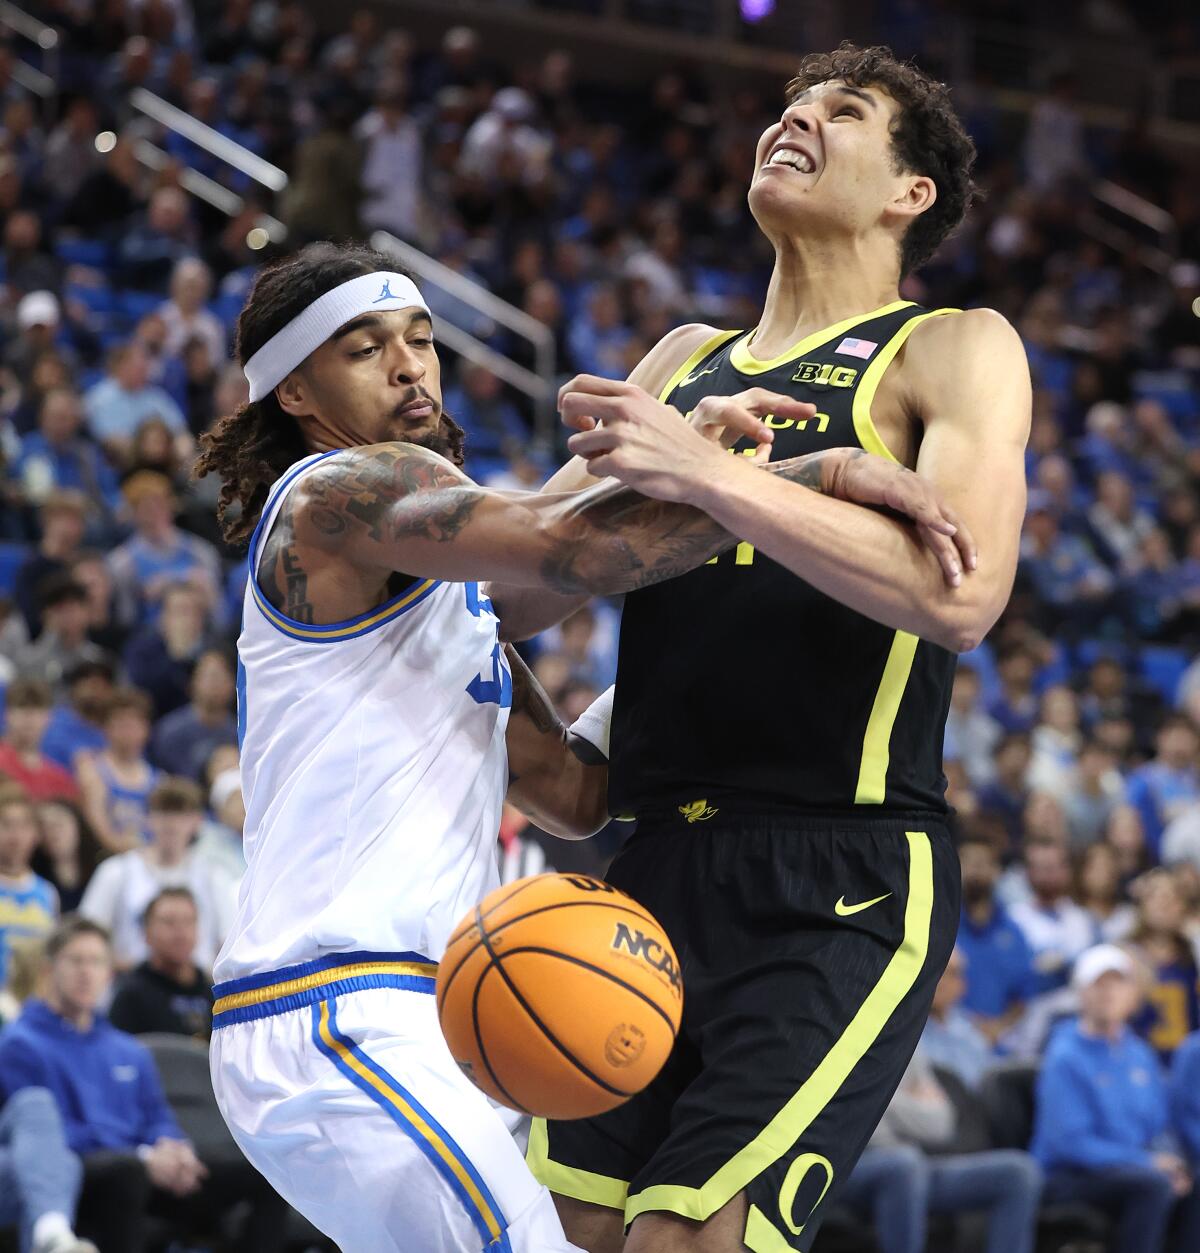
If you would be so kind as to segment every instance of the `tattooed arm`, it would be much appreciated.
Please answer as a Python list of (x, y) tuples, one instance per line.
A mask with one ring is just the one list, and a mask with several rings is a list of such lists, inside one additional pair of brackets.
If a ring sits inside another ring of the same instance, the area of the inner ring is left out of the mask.
[[(414, 444), (391, 443), (347, 450), (323, 462), (297, 484), (292, 519), (295, 542), (327, 553), (362, 572), (393, 572), (458, 581), (492, 579), (564, 593), (616, 594), (662, 581), (691, 569), (731, 545), (735, 539), (693, 506), (651, 500), (615, 482), (571, 494), (503, 492), (480, 488), (442, 457)], [(838, 458), (823, 454), (772, 466), (769, 470), (793, 481), (816, 486)]]
[(585, 740), (572, 734), (560, 719), (545, 691), (510, 644), (505, 648), (513, 679), (513, 702), (506, 738), (509, 760), (509, 784), (507, 799), (542, 829), (565, 839), (583, 839), (593, 834), (607, 824), (607, 763), (600, 752)]

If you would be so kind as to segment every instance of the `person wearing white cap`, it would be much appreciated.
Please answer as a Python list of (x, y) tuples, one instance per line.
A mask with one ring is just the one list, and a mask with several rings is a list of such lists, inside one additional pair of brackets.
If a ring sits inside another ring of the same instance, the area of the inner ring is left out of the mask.
[(21, 383), (27, 386), (35, 362), (42, 354), (52, 350), (63, 352), (68, 356), (70, 366), (78, 365), (74, 354), (67, 345), (58, 343), (61, 320), (60, 302), (53, 292), (45, 290), (27, 292), (16, 305), (16, 335), (4, 346), (3, 357), (4, 365), (14, 372)]
[[(321, 243), (259, 273), (238, 324), (238, 353), (250, 385), (249, 402), (206, 435), (197, 471), (222, 477), (220, 516), (229, 541), (250, 539), (249, 570), (239, 648), (238, 700), (247, 865), (236, 918), (216, 963), (212, 1072), (218, 1103), (241, 1149), (278, 1191), (348, 1253), (448, 1253), (469, 1248), (528, 1253), (571, 1250), (547, 1190), (535, 1182), (501, 1116), (455, 1065), (441, 1036), (433, 997), (435, 964), (460, 916), (497, 885), (496, 838), (504, 795), (558, 835), (584, 837), (607, 822), (606, 750), (567, 730), (515, 651), (504, 648), (497, 617), (478, 580), (495, 577), (536, 589), (553, 605), (582, 592), (609, 594), (665, 580), (732, 546), (735, 540), (696, 509), (655, 502), (610, 483), (570, 496), (488, 491), (462, 474), (462, 430), (444, 411), (429, 305), (411, 279), (371, 250)], [(941, 507), (920, 478), (879, 458), (867, 458), (877, 472), (856, 489), (864, 502), (886, 485), (888, 504), (906, 513)], [(811, 418), (816, 408), (762, 392), (747, 404), (724, 403), (718, 422), (766, 445), (772, 438), (760, 415), (770, 411)], [(819, 483), (826, 457), (819, 454), (768, 468), (794, 481)], [(713, 455), (708, 431), (679, 422), (678, 459)]]
[(1079, 1018), (1061, 1025), (1052, 1038), (1038, 1079), (1032, 1151), (1046, 1171), (1045, 1200), (1050, 1203), (1084, 1203), (1107, 1211), (1116, 1225), (1110, 1253), (1164, 1253), (1172, 1212), (1180, 1198), (1195, 1206), (1192, 1177), (1169, 1132), (1168, 1100), (1164, 1077), (1154, 1051), (1128, 1027), (1141, 1001), (1141, 972), (1133, 957), (1121, 947), (1102, 943), (1087, 950), (1076, 961), (1070, 981), (1080, 1000)]

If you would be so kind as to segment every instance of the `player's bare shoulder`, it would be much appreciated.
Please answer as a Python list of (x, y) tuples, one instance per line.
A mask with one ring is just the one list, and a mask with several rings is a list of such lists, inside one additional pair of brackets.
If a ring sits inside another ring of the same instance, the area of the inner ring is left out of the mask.
[(1016, 330), (1002, 314), (990, 308), (972, 308), (938, 317), (927, 318), (914, 330), (905, 346), (902, 367), (906, 381), (936, 383), (944, 382), (964, 368), (976, 369), (986, 363), (1002, 362), (1009, 368), (1027, 369), (1024, 347)]
[(675, 328), (656, 343), (630, 374), (628, 381), (656, 396), (660, 394), (680, 367), (707, 342), (720, 333), (718, 329), (707, 324), (689, 323)]
[[(980, 396), (1003, 394), (1008, 397), (1029, 391), (1029, 369), (1024, 347), (1016, 330), (1002, 314), (990, 308), (975, 308), (925, 320), (912, 333), (903, 351), (897, 380), (909, 411), (925, 420), (949, 412), (984, 418), (977, 402)], [(1024, 407), (1015, 396), (1016, 403), (1010, 406), (1016, 413)]]

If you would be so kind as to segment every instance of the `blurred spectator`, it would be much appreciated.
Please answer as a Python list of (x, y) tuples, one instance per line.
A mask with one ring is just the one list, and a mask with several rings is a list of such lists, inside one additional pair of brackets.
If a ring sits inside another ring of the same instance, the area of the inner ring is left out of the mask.
[(36, 213), (22, 208), (8, 214), (3, 230), (3, 258), (7, 285), (22, 294), (43, 292), (57, 295), (61, 289), (61, 266), (45, 246), (41, 221)]
[(298, 144), (294, 152), (289, 184), (283, 198), (281, 215), (288, 228), (290, 240), (300, 244), (322, 239), (350, 239), (358, 236), (360, 228), (359, 214), (362, 197), (362, 146), (350, 132), (356, 115), (353, 99), (339, 93), (329, 92), (317, 105), (319, 116), (317, 128)]
[(1041, 612), (1041, 626), (1050, 633), (1062, 633), (1073, 640), (1089, 630), (1097, 630), (1108, 616), (1116, 610), (1116, 591), (1114, 578), (1082, 538), (1062, 531), (1059, 522), (1046, 500), (1031, 491), (1021, 551), (1021, 566), (1028, 576), (1037, 595)]
[(1030, 731), (1035, 724), (1038, 710), (1037, 700), (1033, 690), (1033, 682), (1037, 667), (1036, 657), (1028, 648), (1022, 645), (1012, 645), (1001, 650), (997, 663), (999, 690), (989, 704), (988, 712), (1001, 726), (1006, 733), (1012, 734)]
[(52, 931), (59, 913), (58, 897), (53, 886), (32, 871), (31, 862), (38, 840), (38, 830), (34, 805), (20, 789), (11, 784), (0, 785), (0, 987), (7, 981), (11, 956), (17, 950), (37, 945)]
[(204, 594), (192, 583), (176, 583), (167, 587), (162, 597), (162, 607), (156, 621), (143, 627), (130, 639), (124, 657), (130, 680), (150, 696), (158, 718), (185, 707), (188, 698), (195, 666), (212, 641), (206, 627)]
[(1131, 805), (1123, 804), (1115, 808), (1110, 816), (1105, 833), (1105, 840), (1112, 848), (1119, 864), (1122, 883), (1126, 887), (1147, 868), (1149, 861), (1141, 819), (1137, 810)]
[(79, 912), (104, 926), (112, 936), (113, 957), (118, 969), (127, 970), (146, 959), (147, 949), (141, 921), (148, 903), (165, 887), (187, 887), (192, 894), (199, 914), (194, 960), (210, 970), (232, 918), (235, 901), (233, 884), (219, 869), (205, 860), (192, 845), (203, 819), (203, 804), (198, 787), (189, 780), (165, 778), (156, 786), (148, 802), (150, 842), (103, 861), (88, 884)]
[(17, 570), (14, 587), (14, 595), (24, 617), (31, 637), (36, 637), (42, 629), (40, 597), (43, 583), (50, 576), (66, 573), (70, 563), (79, 552), (84, 535), (88, 501), (82, 493), (75, 491), (55, 491), (47, 495), (40, 508), (41, 536), (37, 547)]
[(84, 1186), (77, 1226), (104, 1250), (140, 1253), (146, 1248), (148, 1212), (160, 1213), (203, 1232), (243, 1199), (253, 1206), (244, 1247), (275, 1253), (282, 1247), (285, 1207), (257, 1174), (240, 1158), (202, 1163), (182, 1133), (167, 1103), (150, 1054), (135, 1038), (115, 1028), (99, 1011), (111, 983), (111, 953), (104, 929), (86, 919), (72, 918), (64, 921), (47, 944), (45, 1000), (29, 1000), (19, 1020), (0, 1033), (0, 1087), (8, 1096), (34, 1086), (48, 1089), (54, 1096), (65, 1126), (69, 1145), (84, 1161)]
[(1009, 911), (1012, 920), (1021, 930), (1032, 954), (1039, 995), (1065, 987), (1072, 966), (1080, 954), (1094, 944), (1096, 937), (1091, 918), (1086, 911), (1071, 898), (1072, 869), (1068, 852), (1061, 843), (1027, 842), (1024, 859), (1031, 899), (1013, 904)]
[(143, 622), (156, 620), (165, 593), (170, 586), (182, 581), (194, 587), (200, 595), (206, 615), (218, 606), (220, 581), (220, 559), (211, 544), (181, 530), (174, 521), (178, 502), (169, 479), (156, 471), (138, 470), (124, 484), (122, 490), (133, 516), (134, 534), (110, 554), (109, 562), (117, 598), (137, 608), (137, 616)]
[(76, 800), (80, 789), (70, 772), (43, 755), (40, 746), (50, 720), (53, 698), (50, 687), (39, 679), (17, 679), (5, 691), (4, 733), (0, 743), (0, 775), (14, 782), (35, 802), (59, 798)]
[(1100, 838), (1110, 815), (1123, 798), (1124, 784), (1117, 766), (1116, 756), (1110, 747), (1095, 739), (1083, 741), (1063, 804), (1069, 828), (1072, 848), (1078, 850), (1091, 846)]
[(1028, 783), (1033, 790), (1048, 793), (1060, 800), (1068, 793), (1082, 739), (1080, 732), (1078, 703), (1074, 692), (1065, 685), (1059, 684), (1047, 688), (1042, 695), (1040, 706), (1040, 719), (1032, 734), (1033, 755), (1028, 774)]
[(105, 744), (102, 722), (113, 693), (115, 670), (108, 657), (79, 663), (66, 673), (64, 680), (68, 702), (55, 707), (41, 745), (42, 752), (50, 759), (70, 770), (75, 770), (79, 753), (101, 750)]
[(24, 675), (42, 680), (61, 691), (66, 675), (83, 662), (104, 660), (103, 651), (88, 639), (89, 614), (87, 592), (67, 574), (54, 574), (46, 578), (39, 587), (39, 600), (42, 623), (42, 632), (18, 655), (18, 667)]
[(1184, 863), (1200, 869), (1200, 803), (1189, 806), (1169, 822), (1163, 833), (1161, 851), (1163, 865), (1174, 866)]
[(930, 1150), (944, 1150), (955, 1140), (957, 1109), (937, 1078), (920, 1044), (889, 1106), (841, 1192), (840, 1200), (856, 1211), (870, 1210), (881, 1253), (924, 1253), (929, 1213), (957, 1214), (967, 1211), (986, 1211), (987, 1253), (1032, 1253), (1043, 1176), (1037, 1162), (1024, 1150), (1005, 1149), (930, 1157)]
[(21, 1253), (98, 1253), (95, 1245), (78, 1237), (72, 1229), (82, 1173), (78, 1157), (68, 1147), (60, 1114), (50, 1091), (32, 1086), (12, 1094), (0, 1109), (0, 1225), (18, 1227)]
[(1111, 945), (1099, 945), (1082, 955), (1071, 978), (1082, 1002), (1079, 1019), (1057, 1029), (1038, 1077), (1033, 1152), (1046, 1170), (1045, 1198), (1050, 1203), (1091, 1204), (1111, 1214), (1117, 1224), (1112, 1253), (1163, 1253), (1167, 1229), (1176, 1200), (1191, 1193), (1192, 1181), (1185, 1162), (1167, 1147), (1168, 1113), (1166, 1088), (1157, 1057), (1128, 1027), (1139, 1000), (1135, 962), (1126, 952)]
[(236, 744), (235, 683), (232, 667), (225, 653), (216, 650), (203, 653), (198, 657), (192, 670), (189, 689), (191, 700), (158, 721), (153, 737), (151, 757), (165, 773), (199, 780), (205, 763), (219, 744)]
[(87, 178), (100, 167), (100, 157), (95, 144), (95, 137), (99, 127), (94, 103), (82, 94), (66, 102), (61, 119), (47, 137), (42, 175), (45, 182), (57, 200), (64, 203), (71, 201)]
[(49, 352), (60, 352), (70, 367), (79, 364), (70, 348), (58, 342), (62, 315), (60, 303), (52, 291), (30, 291), (17, 303), (16, 316), (17, 335), (4, 348), (2, 361), (23, 388), (31, 385), (35, 364), (39, 358)]
[(994, 895), (1001, 871), (999, 856), (988, 838), (966, 835), (958, 843), (962, 875), (963, 910), (957, 945), (966, 963), (966, 990), (961, 1004), (987, 1039), (994, 1044), (1019, 1021), (1027, 1001), (1037, 990), (1033, 957), (1023, 933)]
[(1006, 734), (996, 750), (992, 781), (977, 788), (980, 813), (996, 815), (1002, 822), (1008, 834), (1011, 845), (1015, 846), (1020, 837), (1022, 816), (1029, 796), (1028, 776), (1032, 753), (1030, 738), (1024, 731)]
[(1141, 563), (1140, 550), (1142, 542), (1154, 529), (1154, 520), (1149, 514), (1137, 507), (1132, 482), (1117, 471), (1108, 471), (1097, 476), (1097, 500), (1088, 511), (1088, 524), (1101, 556), (1111, 568), (1127, 574), (1135, 573)]
[(185, 1035), (204, 1040), (211, 1036), (213, 1000), (211, 974), (198, 968), (194, 960), (199, 928), (197, 903), (186, 887), (167, 887), (158, 892), (145, 907), (142, 919), (147, 959), (120, 979), (108, 1014), (115, 1027), (135, 1035), (157, 1032)]
[(239, 883), (246, 869), (243, 837), (246, 814), (235, 750), (232, 767), (219, 769), (213, 775), (212, 767), (219, 759), (222, 750), (218, 749), (210, 758), (205, 774), (212, 777), (209, 786), (209, 807), (214, 818), (204, 823), (194, 846), (198, 855), (221, 870), (232, 882)]
[(355, 126), (355, 135), (363, 146), (362, 182), (364, 197), (361, 212), (363, 226), (370, 230), (381, 229), (414, 242), (420, 234), (422, 209), (421, 201), (423, 149), (420, 127), (409, 111), (407, 86), (402, 79), (392, 78), (381, 83), (375, 97), (374, 108), (363, 116)]
[(1118, 943), (1126, 939), (1137, 924), (1137, 911), (1124, 897), (1120, 863), (1112, 845), (1104, 840), (1099, 840), (1085, 849), (1081, 855), (1078, 876), (1077, 901), (1087, 914), (1098, 939), (1105, 942)]
[[(1168, 1093), (1172, 1126), (1180, 1141), (1194, 1181), (1200, 1168), (1200, 1033), (1192, 1033), (1175, 1053), (1170, 1073)], [(1194, 1203), (1186, 1209), (1176, 1235), (1176, 1245), (1180, 1252), (1200, 1248), (1200, 1206)]]
[(38, 428), (24, 437), (15, 470), (20, 477), (28, 502), (42, 506), (56, 489), (77, 490), (85, 495), (101, 517), (109, 517), (118, 501), (116, 474), (96, 445), (81, 436), (82, 412), (79, 397), (69, 388), (56, 388), (46, 393), (42, 399), (38, 416)]
[(109, 356), (107, 376), (87, 390), (83, 399), (87, 425), (92, 436), (101, 443), (115, 464), (122, 465), (127, 463), (135, 433), (142, 422), (155, 416), (166, 423), (176, 437), (190, 445), (190, 438), (182, 412), (166, 391), (150, 382), (150, 361), (144, 348), (133, 340), (114, 348)]
[(575, 319), (568, 336), (568, 344), (576, 368), (581, 372), (612, 378), (624, 378), (628, 372), (625, 366), (624, 353), (633, 335), (623, 322), (618, 290), (610, 283), (597, 283), (589, 293), (584, 311)]
[(53, 885), (58, 895), (60, 910), (64, 913), (73, 912), (77, 909), (87, 884), (97, 864), (99, 848), (94, 837), (86, 825), (78, 808), (65, 800), (49, 800), (37, 805), (37, 815), (40, 832), (40, 846), (32, 861), (34, 870)]
[(445, 408), (465, 430), (467, 438), (466, 452), (473, 472), (481, 477), (496, 463), (502, 463), (509, 446), (522, 444), (529, 439), (530, 432), (513, 403), (504, 395), (503, 386), (499, 378), (483, 366), (467, 364), (461, 372), (461, 384), (447, 390), (444, 400)]
[(144, 216), (137, 218), (121, 232), (118, 250), (118, 261), (123, 281), (134, 288), (150, 291), (166, 291), (175, 264), (195, 252), (198, 236), (191, 220), (188, 196), (178, 187), (167, 185), (156, 189), (151, 196)]
[(956, 947), (935, 990), (928, 1021), (921, 1037), (920, 1048), (931, 1064), (953, 1073), (970, 1090), (978, 1089), (982, 1076), (995, 1057), (993, 1048), (960, 1005), (966, 990), (966, 959), (960, 949)]
[(204, 262), (194, 257), (187, 257), (177, 262), (172, 270), (170, 282), (170, 299), (159, 308), (158, 312), (165, 326), (164, 350), (170, 356), (181, 356), (189, 340), (198, 339), (207, 347), (211, 362), (223, 361), (227, 354), (225, 332), (218, 319), (204, 307), (212, 291), (212, 273)]
[(533, 124), (537, 106), (529, 94), (520, 88), (506, 87), (495, 93), (488, 109), (475, 120), (464, 137), (459, 162), (459, 172), (489, 187), (496, 184), (505, 165), (510, 161), (526, 182), (538, 182), (545, 176), (551, 152), (550, 139)]
[(960, 664), (955, 673), (946, 730), (947, 745), (953, 745), (954, 755), (963, 762), (972, 783), (977, 787), (990, 782), (995, 772), (994, 760), (997, 746), (1003, 734), (1001, 727), (983, 708), (981, 700), (981, 681), (977, 670), (968, 665)]
[(84, 814), (102, 847), (109, 852), (120, 852), (140, 846), (146, 838), (148, 801), (159, 776), (145, 757), (151, 721), (150, 702), (142, 691), (133, 688), (114, 691), (107, 702), (101, 720), (104, 744), (97, 752), (80, 756), (74, 764), (82, 793)]
[(1161, 725), (1156, 738), (1156, 755), (1152, 760), (1134, 770), (1129, 779), (1127, 797), (1141, 817), (1148, 850), (1153, 861), (1160, 860), (1160, 842), (1165, 825), (1189, 807), (1200, 802), (1200, 738), (1187, 716), (1175, 714), (1167, 717)]
[(1145, 1004), (1131, 1021), (1134, 1030), (1148, 1041), (1165, 1064), (1188, 1034), (1200, 1028), (1200, 1000), (1198, 996), (1196, 959), (1185, 932), (1186, 902), (1169, 872), (1154, 869), (1135, 884), (1137, 904), (1137, 923), (1128, 940), (1141, 957), (1149, 972)]

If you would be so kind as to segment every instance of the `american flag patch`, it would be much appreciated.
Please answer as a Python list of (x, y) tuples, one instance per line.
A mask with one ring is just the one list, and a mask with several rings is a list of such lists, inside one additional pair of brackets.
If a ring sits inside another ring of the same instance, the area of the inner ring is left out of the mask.
[(843, 339), (835, 350), (838, 354), (856, 357), (864, 360), (869, 358), (879, 346), (877, 342), (848, 337)]

